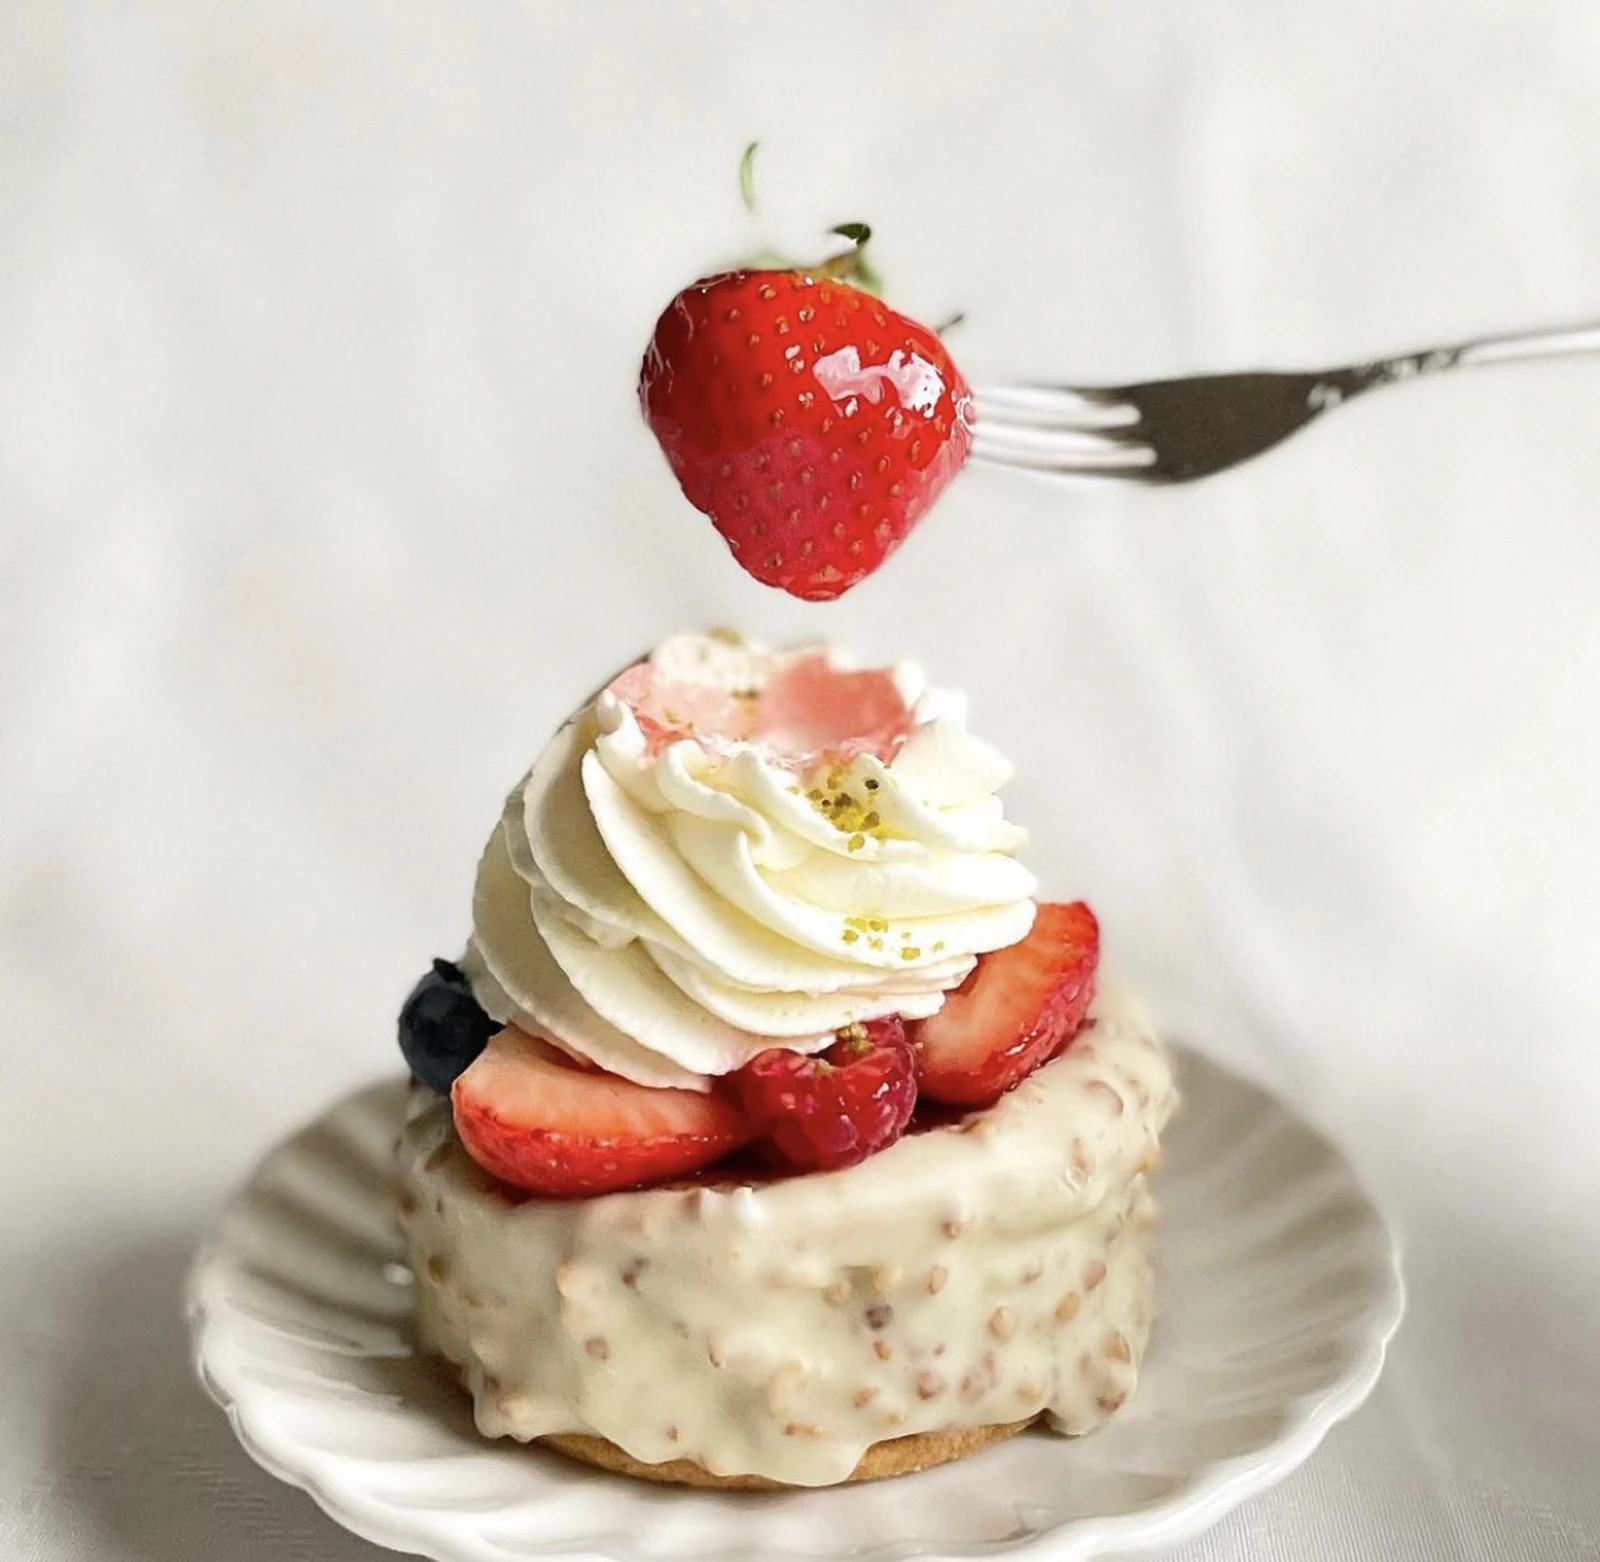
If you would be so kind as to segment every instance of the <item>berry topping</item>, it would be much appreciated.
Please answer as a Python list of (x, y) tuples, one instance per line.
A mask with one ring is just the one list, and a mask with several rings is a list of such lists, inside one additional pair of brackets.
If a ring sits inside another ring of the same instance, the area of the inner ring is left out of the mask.
[(422, 977), (404, 1002), (398, 1021), (398, 1043), (413, 1076), (439, 1094), (448, 1093), (455, 1078), (481, 1053), (497, 1025), (477, 1003), (460, 968), (445, 960), (435, 959), (430, 972)]
[(834, 600), (877, 568), (919, 521), (966, 460), (971, 441), (969, 388), (934, 332), (889, 308), (874, 295), (818, 270), (736, 270), (696, 282), (676, 296), (661, 315), (643, 361), (638, 392), (645, 417), (689, 502), (709, 516), (743, 568), (758, 580), (808, 600)]
[(672, 1179), (714, 1164), (751, 1138), (743, 1113), (724, 1095), (642, 1086), (601, 1071), (579, 1067), (548, 1042), (509, 1027), (494, 1034), (479, 1059), (458, 1078), (451, 1093), (456, 1130), (472, 1158), (489, 1173), (530, 1193), (553, 1198), (591, 1196)]
[(1080, 1029), (1091, 1000), (1099, 952), (1098, 924), (1087, 904), (1040, 904), (1031, 932), (1022, 942), (982, 956), (966, 982), (948, 997), (939, 1012), (910, 1026), (921, 1093), (931, 1101), (969, 1107), (989, 1105), (1062, 1049)]
[(821, 1056), (809, 1057), (782, 1048), (764, 1051), (733, 1076), (733, 1084), (760, 1139), (760, 1149), (771, 1165), (792, 1173), (848, 1167), (895, 1142), (904, 1131), (916, 1103), (915, 1064), (901, 1018), (891, 1017), (847, 1028)]

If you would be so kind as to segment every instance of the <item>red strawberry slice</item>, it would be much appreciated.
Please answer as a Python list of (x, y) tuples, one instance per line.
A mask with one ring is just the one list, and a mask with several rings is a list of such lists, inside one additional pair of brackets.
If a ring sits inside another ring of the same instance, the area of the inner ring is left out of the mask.
[(932, 1101), (961, 1106), (988, 1106), (1063, 1048), (1080, 1028), (1093, 995), (1099, 948), (1098, 923), (1086, 903), (1040, 904), (1030, 935), (1015, 945), (983, 956), (962, 986), (948, 996), (940, 1012), (908, 1027), (917, 1056), (919, 1092)]
[(548, 1043), (508, 1026), (491, 1037), (484, 1052), (456, 1080), (451, 1090), (455, 1125), (468, 1152), (484, 1170), (514, 1186), (550, 1198), (583, 1197), (664, 1181), (704, 1168), (732, 1152), (752, 1138), (741, 1110), (723, 1095), (642, 1086), (607, 1073), (579, 1068)]
[(690, 503), (709, 516), (742, 567), (757, 579), (808, 600), (834, 600), (878, 567), (923, 516), (965, 461), (971, 444), (971, 392), (936, 334), (847, 282), (804, 271), (739, 270), (701, 280), (676, 295), (659, 319), (642, 364), (639, 388), (642, 411)]

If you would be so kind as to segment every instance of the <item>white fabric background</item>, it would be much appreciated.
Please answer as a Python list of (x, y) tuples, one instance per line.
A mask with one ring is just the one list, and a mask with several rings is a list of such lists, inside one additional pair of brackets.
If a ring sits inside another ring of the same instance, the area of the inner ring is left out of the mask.
[(632, 404), (634, 365), (660, 303), (701, 266), (754, 246), (734, 193), (738, 150), (759, 133), (767, 235), (796, 244), (841, 218), (870, 218), (897, 303), (929, 316), (969, 311), (954, 346), (975, 381), (1033, 372), (1096, 378), (1342, 358), (1485, 328), (1600, 315), (1600, 6), (1510, 0), (822, 6), (695, 5), (11, 2), (0, 7), (0, 920), (0, 1555), (26, 1562), (349, 1562), (378, 1556), (248, 1464), (186, 1376), (177, 1288), (202, 1220), (269, 1142), (345, 1088), (392, 1066), (392, 1011), (427, 957), (459, 947), (473, 860), (507, 786), (575, 696), (666, 631), (728, 620), (774, 640), (823, 631), (874, 657), (912, 654), (972, 695), (977, 725), (1020, 763), (1011, 799), (1050, 887), (1097, 903), (1117, 962), (1171, 1029), (1269, 1080), (1349, 1143), (1408, 1234), (1412, 1311), (1378, 1395), (1296, 1478), (1175, 1555), (1189, 1562), (1553, 1562), (1600, 1556), (1600, 611), (1600, 360), (1482, 374), (1385, 393), (1250, 469), (1185, 492), (1063, 491), (972, 471), (890, 567), (835, 608), (798, 605), (747, 582), (676, 494)]

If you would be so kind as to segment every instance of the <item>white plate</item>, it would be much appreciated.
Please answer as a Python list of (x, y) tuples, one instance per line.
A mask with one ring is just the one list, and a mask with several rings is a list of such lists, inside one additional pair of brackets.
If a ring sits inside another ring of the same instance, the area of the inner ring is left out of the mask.
[(271, 1153), (220, 1217), (191, 1274), (188, 1303), (197, 1370), (248, 1452), (271, 1473), (308, 1491), (333, 1518), (370, 1541), (452, 1562), (600, 1556), (622, 1562), (992, 1556), (1002, 1551), (1065, 1562), (1187, 1538), (1294, 1469), (1373, 1388), (1404, 1304), (1395, 1239), (1340, 1152), (1273, 1098), (1198, 1055), (1180, 1054), (1185, 1108), (1172, 1127), (1158, 1189), (1166, 1211), (1161, 1315), (1137, 1395), (1108, 1426), (1078, 1441), (1031, 1432), (966, 1461), (902, 1480), (778, 1496), (739, 1496), (651, 1486), (591, 1471), (539, 1450), (478, 1438), (465, 1400), (409, 1343), (410, 1290), (394, 1222), (390, 1159), (404, 1091), (395, 1081), (360, 1090)]

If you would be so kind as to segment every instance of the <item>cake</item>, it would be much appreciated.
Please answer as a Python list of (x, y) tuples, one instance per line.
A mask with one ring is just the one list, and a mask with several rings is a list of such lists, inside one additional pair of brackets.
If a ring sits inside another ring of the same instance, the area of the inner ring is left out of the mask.
[(997, 794), (1010, 766), (967, 728), (962, 698), (927, 686), (916, 667), (859, 670), (825, 648), (771, 651), (728, 634), (673, 638), (575, 712), (509, 796), (478, 867), (466, 952), (425, 976), (402, 1011), (401, 1044), (415, 1076), (399, 1144), (400, 1216), (416, 1284), (418, 1340), (471, 1395), (478, 1427), (639, 1477), (704, 1485), (814, 1487), (914, 1470), (964, 1455), (1035, 1423), (1069, 1436), (1092, 1431), (1133, 1393), (1154, 1312), (1149, 1177), (1175, 1096), (1167, 1059), (1132, 998), (1098, 980), (1099, 926), (1083, 903), (1041, 903)]

